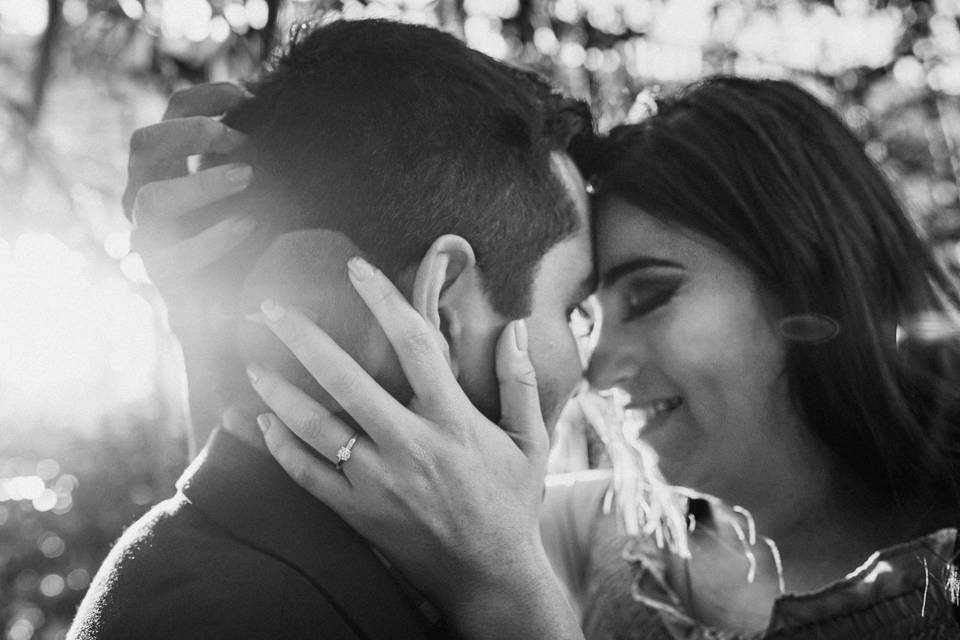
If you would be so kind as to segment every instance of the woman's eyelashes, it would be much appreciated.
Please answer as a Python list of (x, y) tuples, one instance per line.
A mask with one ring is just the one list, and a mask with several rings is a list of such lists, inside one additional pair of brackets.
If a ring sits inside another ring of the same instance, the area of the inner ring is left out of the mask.
[(669, 303), (675, 295), (681, 284), (680, 280), (676, 278), (643, 278), (635, 280), (628, 284), (625, 293), (624, 322), (645, 316)]

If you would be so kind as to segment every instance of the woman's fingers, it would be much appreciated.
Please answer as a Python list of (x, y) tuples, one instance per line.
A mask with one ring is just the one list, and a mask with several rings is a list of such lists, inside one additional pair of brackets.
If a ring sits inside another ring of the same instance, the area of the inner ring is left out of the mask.
[(128, 182), (123, 195), (123, 205), (128, 217), (132, 215), (133, 204), (139, 190), (147, 183), (187, 174), (187, 158), (191, 155), (213, 152), (228, 153), (238, 148), (247, 139), (243, 134), (228, 127), (213, 118), (239, 105), (248, 95), (241, 87), (227, 83), (209, 83), (176, 92), (170, 99), (161, 123), (139, 129), (131, 136)]
[(168, 120), (138, 129), (131, 135), (128, 171), (128, 181), (123, 198), (123, 204), (128, 216), (132, 214), (132, 208), (138, 191), (145, 185), (151, 182), (187, 175), (187, 158), (193, 155), (209, 153), (225, 154), (237, 149), (245, 142), (246, 136), (213, 118), (205, 116), (191, 116), (172, 120)]
[(247, 139), (244, 134), (211, 117), (203, 116), (191, 116), (174, 120), (163, 121), (136, 130), (132, 135), (130, 144), (131, 154), (129, 167), (132, 175), (141, 175), (155, 168), (167, 168), (176, 163), (185, 162), (189, 156), (206, 153), (227, 153), (237, 149)]
[(390, 437), (390, 430), (412, 414), (376, 382), (358, 363), (321, 329), (295, 308), (281, 306), (271, 301), (264, 301), (261, 308), (266, 324), (288, 348), (314, 378), (367, 432), (375, 441), (382, 437)]
[(230, 83), (224, 82), (207, 83), (187, 88), (176, 92), (170, 97), (166, 110), (162, 119), (167, 120), (199, 115), (208, 116), (215, 116), (223, 113), (237, 106), (250, 96), (241, 86)]
[(501, 406), (501, 426), (529, 458), (546, 457), (549, 447), (548, 438), (540, 404), (536, 373), (529, 356), (526, 322), (522, 319), (511, 322), (503, 331), (497, 344), (496, 366)]
[(252, 386), (264, 401), (291, 431), (312, 449), (331, 462), (336, 462), (338, 450), (353, 436), (356, 430), (349, 426), (304, 392), (277, 374), (255, 364), (250, 364), (247, 370)]
[(132, 220), (137, 227), (149, 227), (166, 222), (171, 218), (178, 217), (235, 194), (245, 189), (250, 183), (253, 173), (250, 165), (234, 163), (210, 168), (185, 176), (148, 183), (137, 192), (132, 209)]
[(419, 314), (385, 275), (360, 257), (353, 257), (348, 263), (350, 278), (355, 288), (375, 317), (395, 350), (408, 381), (419, 400), (428, 404), (433, 400), (437, 408), (443, 408), (452, 401), (465, 398), (450, 369), (441, 337), (436, 329)]
[(147, 250), (138, 247), (152, 281), (159, 287), (169, 284), (174, 285), (185, 276), (192, 274), (221, 258), (235, 248), (247, 238), (256, 226), (256, 222), (250, 218), (231, 219), (223, 220), (193, 236), (163, 249)]
[(350, 484), (347, 478), (326, 461), (318, 459), (296, 436), (293, 432), (273, 414), (262, 414), (257, 421), (263, 434), (266, 445), (271, 454), (294, 481), (318, 499), (342, 513), (343, 507), (349, 505)]

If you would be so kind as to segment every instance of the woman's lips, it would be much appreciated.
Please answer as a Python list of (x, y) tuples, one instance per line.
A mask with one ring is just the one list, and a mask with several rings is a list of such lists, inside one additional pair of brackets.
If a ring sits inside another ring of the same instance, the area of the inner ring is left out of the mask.
[(671, 412), (679, 407), (683, 405), (683, 399), (679, 396), (673, 396), (674, 397), (660, 398), (649, 402), (641, 403), (632, 403), (627, 406), (628, 417), (632, 417), (637, 420), (643, 425), (640, 430), (640, 434), (659, 423), (663, 421), (659, 418), (665, 417)]

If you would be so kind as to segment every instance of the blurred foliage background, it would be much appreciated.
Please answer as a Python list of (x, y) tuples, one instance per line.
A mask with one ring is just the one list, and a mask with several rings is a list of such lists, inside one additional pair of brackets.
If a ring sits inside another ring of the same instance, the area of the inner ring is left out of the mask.
[(718, 0), (394, 0), (373, 2), (320, 0), (0, 0), (0, 535), (0, 631), (6, 640), (61, 639), (94, 571), (121, 529), (159, 499), (169, 496), (187, 457), (184, 388), (177, 345), (166, 329), (164, 311), (135, 254), (130, 253), (129, 228), (118, 203), (125, 179), (126, 144), (133, 129), (160, 119), (168, 93), (191, 83), (249, 77), (286, 38), (292, 25), (335, 18), (386, 17), (431, 24), (456, 33), (470, 45), (493, 56), (537, 68), (594, 105), (602, 129), (642, 116), (651, 96), (716, 72), (792, 78), (835, 106), (895, 183), (920, 229), (955, 270), (960, 262), (960, 21), (960, 0), (921, 2)]

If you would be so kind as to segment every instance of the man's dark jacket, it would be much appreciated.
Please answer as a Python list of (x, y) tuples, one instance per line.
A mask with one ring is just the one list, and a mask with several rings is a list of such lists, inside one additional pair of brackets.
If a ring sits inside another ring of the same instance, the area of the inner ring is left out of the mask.
[(422, 639), (444, 637), (430, 607), (368, 545), (334, 513), (295, 484), (268, 455), (250, 447), (225, 432), (216, 431), (203, 452), (180, 479), (176, 496), (156, 506), (125, 532), (106, 559), (83, 601), (68, 636), (69, 640), (172, 639), (182, 640), (253, 639)]

